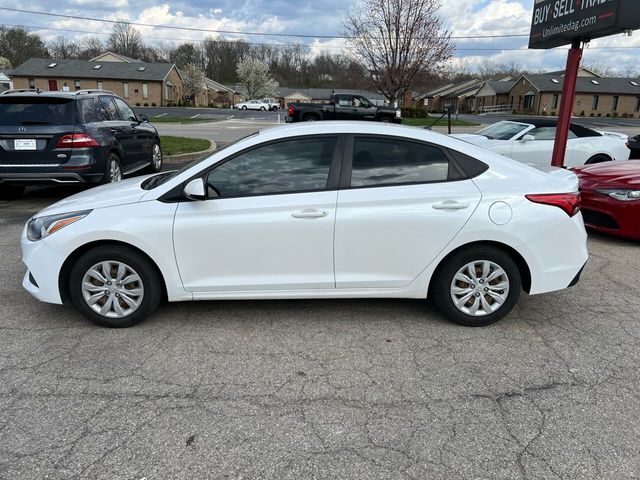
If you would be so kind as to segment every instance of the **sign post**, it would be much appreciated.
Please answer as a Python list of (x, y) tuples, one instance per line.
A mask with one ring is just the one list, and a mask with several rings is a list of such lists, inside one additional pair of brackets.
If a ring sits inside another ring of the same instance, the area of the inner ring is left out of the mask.
[(625, 32), (640, 28), (640, 0), (535, 0), (529, 45), (530, 49), (548, 49), (570, 44), (565, 73), (563, 89), (552, 160), (553, 166), (563, 166), (574, 100), (579, 67), (582, 56), (582, 43), (594, 39)]

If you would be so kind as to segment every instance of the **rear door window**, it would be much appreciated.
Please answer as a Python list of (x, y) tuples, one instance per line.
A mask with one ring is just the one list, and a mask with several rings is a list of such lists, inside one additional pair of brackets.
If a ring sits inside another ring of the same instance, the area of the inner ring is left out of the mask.
[(107, 118), (107, 120), (121, 120), (121, 118), (117, 108), (112, 99), (112, 97), (106, 96), (100, 96), (99, 98), (102, 105)]
[(9, 126), (16, 125), (20, 126), (35, 125), (73, 125), (75, 122), (75, 111), (73, 99), (41, 96), (39, 97), (32, 97), (5, 95), (0, 98), (0, 125), (5, 126)]
[(421, 143), (402, 140), (394, 138), (354, 137), (351, 179), (351, 187), (369, 187), (438, 182), (460, 179), (461, 175), (445, 154), (440, 148)]

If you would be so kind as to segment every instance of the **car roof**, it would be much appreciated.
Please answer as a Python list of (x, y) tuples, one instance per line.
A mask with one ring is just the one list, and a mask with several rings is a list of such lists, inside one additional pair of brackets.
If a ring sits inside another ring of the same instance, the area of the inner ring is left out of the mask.
[(54, 98), (63, 98), (72, 99), (92, 97), (100, 95), (109, 95), (116, 96), (112, 92), (95, 90), (87, 92), (83, 91), (64, 92), (56, 91), (39, 91), (35, 90), (23, 91), (12, 91), (10, 90), (0, 95), (0, 98), (13, 98), (17, 97), (22, 98), (45, 97)]

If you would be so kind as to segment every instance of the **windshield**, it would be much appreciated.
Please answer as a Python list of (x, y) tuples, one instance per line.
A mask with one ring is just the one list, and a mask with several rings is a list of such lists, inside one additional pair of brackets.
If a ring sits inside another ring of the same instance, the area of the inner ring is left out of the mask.
[(478, 131), (476, 134), (484, 136), (489, 139), (504, 140), (509, 140), (518, 134), (529, 128), (529, 125), (514, 122), (502, 121)]
[(0, 125), (4, 126), (25, 125), (73, 125), (75, 120), (75, 112), (74, 103), (71, 99), (63, 98), (42, 97), (8, 96), (0, 97)]
[[(209, 156), (205, 156), (188, 164), (177, 170), (162, 172), (144, 181), (141, 186), (144, 190), (150, 190), (159, 186), (183, 172), (197, 165), (203, 161), (211, 157)], [(258, 132), (254, 132), (228, 144), (225, 146), (218, 149), (214, 152), (216, 154), (244, 140), (259, 134)]]

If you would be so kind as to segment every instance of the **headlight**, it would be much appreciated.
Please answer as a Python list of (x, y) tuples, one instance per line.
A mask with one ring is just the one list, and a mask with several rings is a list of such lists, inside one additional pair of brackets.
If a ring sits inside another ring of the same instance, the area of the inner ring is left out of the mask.
[(71, 224), (81, 219), (90, 213), (93, 210), (86, 210), (84, 211), (45, 216), (43, 217), (33, 218), (28, 222), (27, 229), (27, 238), (31, 241), (37, 241), (52, 234), (66, 226)]
[(621, 201), (627, 201), (640, 200), (640, 190), (620, 189), (597, 189), (596, 192), (601, 194), (606, 195)]

